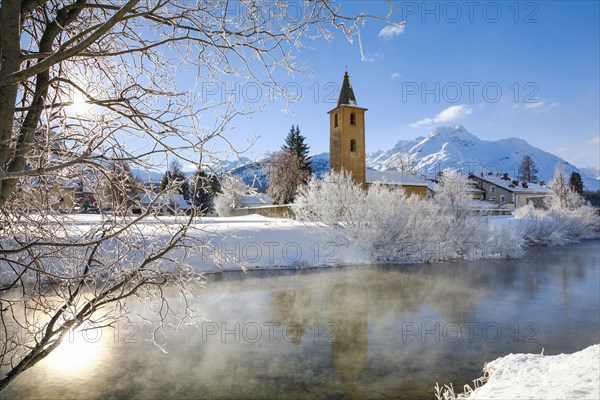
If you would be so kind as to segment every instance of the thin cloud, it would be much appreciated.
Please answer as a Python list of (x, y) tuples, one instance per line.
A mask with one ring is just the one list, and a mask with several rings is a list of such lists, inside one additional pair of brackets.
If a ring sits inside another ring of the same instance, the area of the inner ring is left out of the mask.
[(543, 113), (547, 112), (551, 110), (559, 105), (559, 103), (555, 102), (549, 103), (549, 104), (544, 100), (540, 100), (534, 103), (526, 103), (523, 107), (523, 109), (528, 110), (539, 113)]
[(384, 57), (379, 53), (374, 53), (370, 54), (366, 54), (363, 59), (363, 61), (370, 63), (381, 59)]
[(404, 33), (404, 25), (390, 25), (386, 26), (380, 30), (378, 36), (383, 38), (386, 39), (390, 39), (403, 33)]
[(401, 73), (395, 72), (390, 75), (390, 79), (396, 79), (400, 77), (402, 75), (400, 74)]
[(197, 165), (189, 163), (186, 163), (182, 168), (183, 171), (186, 172), (192, 172), (197, 170)]
[(465, 105), (456, 105), (447, 108), (439, 113), (435, 117), (429, 118), (425, 118), (418, 121), (409, 125), (412, 128), (417, 128), (423, 126), (428, 126), (439, 123), (446, 123), (455, 121), (463, 119), (472, 113), (472, 109)]

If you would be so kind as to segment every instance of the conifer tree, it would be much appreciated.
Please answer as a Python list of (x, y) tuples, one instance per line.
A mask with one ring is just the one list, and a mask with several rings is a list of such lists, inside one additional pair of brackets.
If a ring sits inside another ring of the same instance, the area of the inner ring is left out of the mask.
[(213, 200), (215, 195), (220, 189), (219, 181), (215, 175), (205, 172), (200, 166), (192, 179), (191, 192), (192, 202), (195, 206), (200, 208), (202, 212), (207, 212), (211, 210), (213, 206)]
[(519, 179), (523, 182), (528, 182), (533, 183), (537, 182), (538, 178), (537, 177), (538, 169), (537, 165), (534, 161), (529, 155), (525, 155), (519, 167)]
[(581, 176), (578, 172), (572, 172), (571, 177), (570, 175), (569, 185), (570, 189), (581, 195), (583, 194), (583, 182)]
[(164, 190), (170, 187), (177, 187), (178, 193), (182, 195), (187, 201), (190, 197), (190, 191), (189, 184), (187, 178), (183, 172), (181, 163), (176, 159), (170, 163), (169, 170), (166, 171), (161, 182), (160, 189)]
[(293, 124), (285, 140), (285, 145), (281, 147), (284, 150), (289, 150), (301, 160), (301, 169), (306, 172), (309, 177), (311, 173), (312, 175), (312, 170), (310, 157), (308, 157), (310, 147), (305, 143), (305, 138), (300, 132), (299, 126), (294, 127)]

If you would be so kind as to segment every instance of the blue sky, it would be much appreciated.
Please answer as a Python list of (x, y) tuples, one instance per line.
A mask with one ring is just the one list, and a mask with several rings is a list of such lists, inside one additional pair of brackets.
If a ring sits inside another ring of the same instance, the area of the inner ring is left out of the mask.
[[(600, 165), (599, 89), (600, 53), (599, 1), (478, 2), (395, 2), (396, 7), (405, 5), (392, 19), (406, 22), (404, 32), (384, 27), (383, 23), (368, 20), (362, 32), (365, 60), (361, 60), (358, 44), (350, 45), (339, 32), (333, 41), (316, 40), (307, 42), (313, 49), (303, 49), (299, 57), (311, 64), (312, 80), (305, 76), (283, 77), (282, 83), (301, 90), (300, 100), (289, 106), (291, 112), (285, 112), (286, 105), (282, 100), (260, 101), (254, 105), (264, 105), (262, 112), (234, 120), (229, 138), (242, 148), (252, 136), (259, 138), (246, 156), (260, 159), (266, 152), (279, 150), (291, 125), (299, 124), (313, 154), (329, 151), (328, 111), (335, 106), (344, 71), (347, 67), (359, 105), (368, 108), (366, 123), (367, 151), (388, 150), (399, 140), (409, 140), (426, 135), (434, 126), (460, 124), (482, 139), (493, 140), (510, 137), (519, 137), (580, 167)], [(387, 5), (381, 1), (347, 1), (342, 3), (347, 12), (382, 13)]]

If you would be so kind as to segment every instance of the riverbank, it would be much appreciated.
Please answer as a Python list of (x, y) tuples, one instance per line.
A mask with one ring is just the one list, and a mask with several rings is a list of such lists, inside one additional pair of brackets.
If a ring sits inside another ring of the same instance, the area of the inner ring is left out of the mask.
[[(196, 271), (206, 273), (234, 270), (286, 269), (295, 268), (313, 268), (327, 266), (369, 264), (386, 261), (379, 260), (362, 246), (335, 240), (317, 223), (305, 223), (290, 219), (250, 215), (235, 217), (206, 217), (195, 220), (190, 227), (189, 234), (195, 241), (194, 248), (180, 254), (175, 251), (174, 256), (183, 258)], [(438, 242), (398, 242), (399, 250), (412, 254), (409, 263), (437, 262), (455, 259), (470, 261), (478, 259), (527, 259), (535, 249), (524, 246), (523, 241), (515, 238), (528, 220), (505, 216), (481, 216), (481, 223), (489, 225), (496, 234), (496, 238), (477, 237), (470, 240), (457, 256), (457, 249)], [(187, 221), (185, 217), (149, 217), (135, 226), (136, 235), (141, 241), (167, 240), (179, 224)], [(101, 215), (56, 215), (57, 222), (67, 227), (71, 237), (83, 236), (94, 227), (102, 223)]]
[(454, 397), (451, 391), (447, 391), (449, 398), (476, 400), (509, 399), (600, 399), (600, 344), (596, 344), (573, 354), (563, 354), (548, 356), (541, 354), (511, 354), (497, 359), (487, 364), (484, 369), (486, 383), (468, 394)]

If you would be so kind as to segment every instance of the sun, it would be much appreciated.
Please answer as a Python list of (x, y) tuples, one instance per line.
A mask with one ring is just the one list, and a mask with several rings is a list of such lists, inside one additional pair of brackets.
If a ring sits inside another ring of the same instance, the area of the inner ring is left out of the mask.
[(73, 110), (77, 115), (81, 115), (86, 113), (91, 109), (92, 105), (88, 102), (83, 94), (79, 92), (76, 92), (73, 99), (71, 106)]

